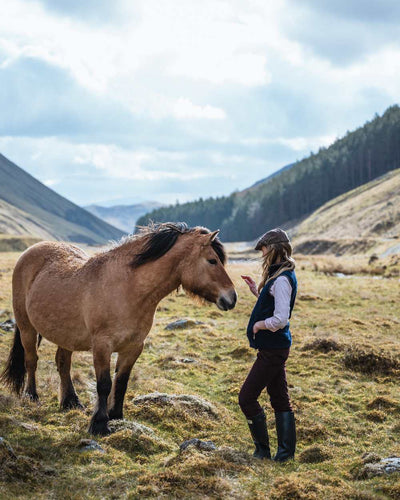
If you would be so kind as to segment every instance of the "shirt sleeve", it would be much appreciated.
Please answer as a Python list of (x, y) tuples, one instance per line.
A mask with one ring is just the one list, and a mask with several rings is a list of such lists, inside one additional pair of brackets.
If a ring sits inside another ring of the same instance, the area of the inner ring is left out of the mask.
[(265, 325), (267, 329), (274, 332), (286, 326), (289, 320), (290, 310), (290, 305), (292, 286), (286, 276), (279, 276), (275, 281), (271, 289), (271, 293), (274, 297), (275, 301), (275, 307), (273, 316), (265, 319)]

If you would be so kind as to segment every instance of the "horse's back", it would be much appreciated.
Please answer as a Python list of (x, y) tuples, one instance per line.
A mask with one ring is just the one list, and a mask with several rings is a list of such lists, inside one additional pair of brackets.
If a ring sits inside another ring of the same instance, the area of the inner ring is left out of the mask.
[(16, 263), (13, 274), (13, 287), (18, 284), (26, 289), (31, 284), (38, 273), (44, 269), (56, 268), (59, 273), (66, 272), (79, 268), (88, 260), (89, 256), (77, 246), (55, 241), (43, 241), (33, 245), (23, 252)]

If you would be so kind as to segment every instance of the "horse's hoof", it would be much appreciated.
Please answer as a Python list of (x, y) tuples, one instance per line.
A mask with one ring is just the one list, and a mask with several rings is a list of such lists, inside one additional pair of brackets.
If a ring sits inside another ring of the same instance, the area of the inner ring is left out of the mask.
[(110, 434), (111, 432), (107, 421), (92, 421), (89, 427), (88, 432), (93, 435), (98, 435), (105, 436)]
[(33, 402), (39, 402), (39, 397), (37, 393), (36, 392), (34, 393), (26, 392), (25, 395), (28, 398)]
[(76, 409), (85, 410), (85, 406), (81, 403), (77, 396), (73, 396), (75, 397), (68, 397), (63, 400), (60, 404), (61, 409), (63, 410), (67, 410)]
[(122, 411), (115, 411), (111, 409), (109, 412), (109, 419), (112, 420), (116, 420), (123, 419), (123, 415)]

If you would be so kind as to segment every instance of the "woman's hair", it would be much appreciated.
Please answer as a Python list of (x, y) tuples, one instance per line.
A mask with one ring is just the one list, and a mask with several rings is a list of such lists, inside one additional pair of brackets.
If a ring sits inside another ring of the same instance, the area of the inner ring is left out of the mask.
[[(255, 249), (260, 251), (264, 245), (267, 249), (267, 252), (263, 259), (262, 268), (262, 277), (258, 287), (258, 293), (271, 280), (277, 277), (283, 272), (287, 270), (293, 270), (295, 267), (295, 261), (292, 257), (292, 247), (288, 236), (286, 232), (278, 227), (265, 233), (257, 242)], [(279, 268), (270, 274), (270, 266), (279, 262)]]

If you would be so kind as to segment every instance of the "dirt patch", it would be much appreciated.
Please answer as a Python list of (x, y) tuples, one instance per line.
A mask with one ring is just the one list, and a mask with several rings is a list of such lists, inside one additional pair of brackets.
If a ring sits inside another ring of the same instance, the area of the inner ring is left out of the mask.
[(305, 344), (302, 348), (303, 351), (307, 351), (310, 350), (318, 352), (327, 353), (331, 351), (341, 351), (344, 347), (335, 340), (331, 338), (317, 338)]
[(237, 347), (229, 353), (232, 358), (237, 359), (246, 359), (254, 356), (253, 352), (248, 348), (246, 347)]
[(371, 401), (367, 404), (367, 408), (371, 410), (383, 410), (389, 413), (396, 413), (400, 412), (400, 402), (383, 396), (378, 396)]
[(365, 413), (365, 418), (370, 421), (377, 423), (379, 423), (385, 421), (387, 416), (385, 412), (377, 410), (372, 410)]
[(298, 300), (303, 301), (312, 301), (323, 300), (322, 297), (318, 296), (319, 295), (305, 294), (299, 294), (298, 299)]
[(381, 374), (388, 375), (397, 372), (400, 368), (400, 361), (390, 353), (388, 353), (382, 350), (371, 350), (363, 349), (355, 346), (351, 346), (346, 349), (343, 358), (343, 363), (345, 367), (351, 370), (367, 374)]
[(299, 462), (304, 463), (319, 463), (332, 458), (332, 454), (326, 447), (320, 446), (311, 446), (311, 447), (304, 449), (300, 454), (298, 458)]

